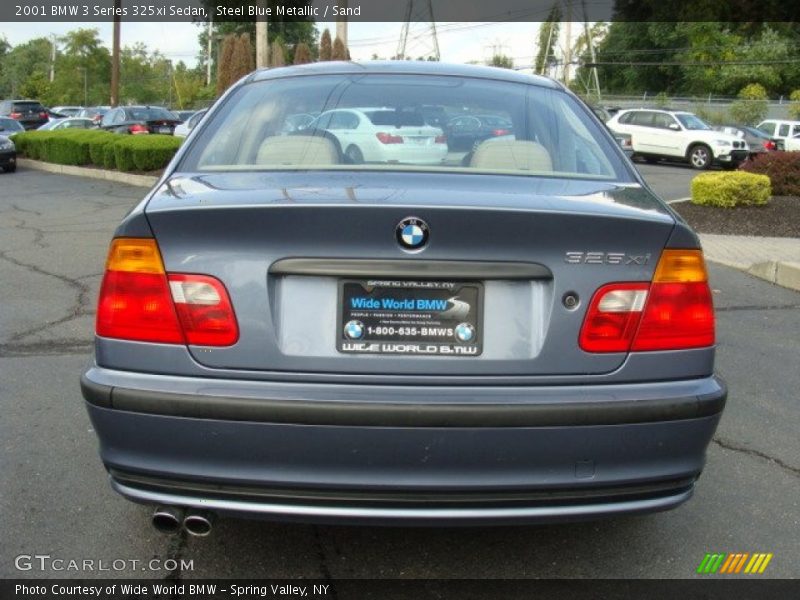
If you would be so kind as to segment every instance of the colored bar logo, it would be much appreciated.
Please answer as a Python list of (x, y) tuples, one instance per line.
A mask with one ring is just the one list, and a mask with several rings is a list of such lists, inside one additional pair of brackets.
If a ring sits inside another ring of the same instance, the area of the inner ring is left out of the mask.
[(706, 553), (703, 559), (696, 570), (697, 574), (763, 574), (772, 558), (774, 553)]

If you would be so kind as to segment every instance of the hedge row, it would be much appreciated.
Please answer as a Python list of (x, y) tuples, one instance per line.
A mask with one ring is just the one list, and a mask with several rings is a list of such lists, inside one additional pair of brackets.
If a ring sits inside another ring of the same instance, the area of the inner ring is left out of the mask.
[(164, 135), (143, 135), (135, 136), (118, 134), (97, 130), (68, 130), (45, 132), (33, 131), (16, 134), (13, 139), (20, 154), (33, 159), (65, 165), (94, 165), (98, 167), (123, 171), (151, 171), (164, 168), (172, 158), (182, 142), (182, 138)]
[(691, 203), (705, 205), (729, 208), (741, 205), (766, 205), (772, 193), (768, 176), (742, 172), (723, 171), (723, 172), (702, 173), (694, 178), (691, 183)]
[(746, 172), (767, 175), (771, 180), (773, 194), (777, 196), (800, 196), (800, 152), (767, 152), (754, 159), (743, 164), (740, 169)]

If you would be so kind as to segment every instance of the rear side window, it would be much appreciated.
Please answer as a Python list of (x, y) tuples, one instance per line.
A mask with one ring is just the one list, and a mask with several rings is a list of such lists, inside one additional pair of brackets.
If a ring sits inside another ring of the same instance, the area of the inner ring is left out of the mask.
[(781, 124), (779, 127), (778, 131), (778, 135), (781, 136), (785, 137), (789, 135), (789, 131), (790, 127), (788, 124)]
[[(387, 171), (430, 170), (458, 173), (476, 172), (536, 176), (569, 176), (630, 181), (631, 176), (607, 132), (574, 97), (561, 90), (520, 83), (452, 76), (371, 74), (360, 73), (305, 76), (251, 82), (235, 90), (216, 111), (192, 143), (178, 168), (185, 171), (312, 169), (383, 170)], [(356, 114), (363, 125), (352, 132), (335, 128), (333, 114)], [(452, 126), (461, 116), (479, 123), (468, 135)], [(481, 125), (483, 116), (504, 126)]]
[(654, 119), (655, 113), (647, 111), (641, 111), (634, 114), (632, 120), (632, 124), (639, 126), (654, 127)]

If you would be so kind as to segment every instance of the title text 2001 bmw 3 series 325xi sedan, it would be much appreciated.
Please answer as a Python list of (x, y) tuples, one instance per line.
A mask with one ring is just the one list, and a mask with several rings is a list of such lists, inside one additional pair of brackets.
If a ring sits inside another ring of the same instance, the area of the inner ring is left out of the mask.
[[(132, 500), (160, 506), (153, 519), (161, 529), (208, 533), (213, 513), (315, 522), (464, 524), (542, 522), (659, 511), (689, 499), (726, 400), (726, 387), (713, 373), (715, 336), (712, 300), (698, 238), (676, 214), (649, 190), (604, 126), (570, 93), (552, 81), (497, 68), (395, 63), (327, 63), (255, 72), (228, 90), (189, 137), (157, 186), (121, 223), (111, 244), (98, 305), (95, 361), (82, 376), (82, 389), (113, 489)], [(448, 122), (472, 114), (497, 117), (510, 125), (493, 136), (477, 130), (475, 143), (448, 147)]]

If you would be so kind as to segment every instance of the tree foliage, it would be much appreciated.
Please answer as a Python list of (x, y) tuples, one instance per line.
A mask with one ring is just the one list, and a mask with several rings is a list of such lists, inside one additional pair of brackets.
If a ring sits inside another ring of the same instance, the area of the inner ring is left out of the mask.
[(332, 56), (332, 44), (330, 31), (326, 28), (323, 32), (320, 40), (319, 59), (321, 61), (330, 61)]
[(489, 64), (491, 66), (509, 69), (513, 69), (513, 60), (509, 57), (505, 55), (501, 54), (495, 54), (492, 58)]
[(552, 7), (546, 20), (540, 25), (537, 48), (538, 48), (535, 62), (534, 69), (537, 74), (547, 74), (549, 62), (552, 60), (555, 48), (558, 41), (560, 26), (562, 15), (559, 3), (555, 2)]
[(730, 114), (737, 123), (754, 126), (766, 117), (768, 110), (768, 95), (766, 89), (761, 85), (757, 83), (753, 83), (746, 86), (739, 92), (737, 100), (730, 106)]
[(344, 44), (341, 39), (337, 36), (334, 41), (332, 49), (332, 56), (331, 60), (337, 61), (341, 61), (348, 60), (348, 52)]
[(294, 65), (306, 64), (312, 62), (311, 52), (308, 46), (304, 43), (300, 43), (295, 49), (294, 56)]

